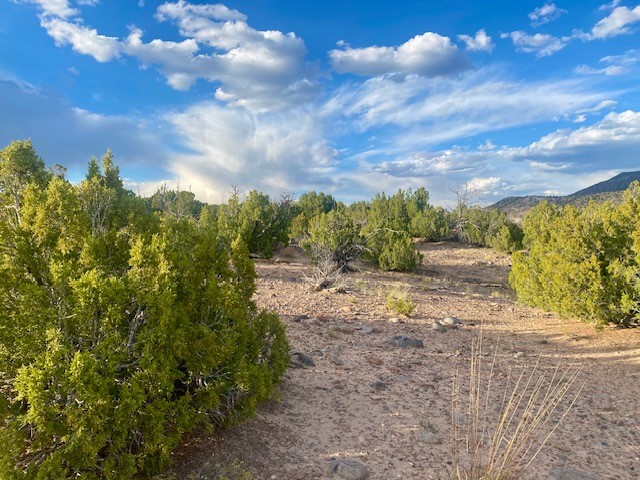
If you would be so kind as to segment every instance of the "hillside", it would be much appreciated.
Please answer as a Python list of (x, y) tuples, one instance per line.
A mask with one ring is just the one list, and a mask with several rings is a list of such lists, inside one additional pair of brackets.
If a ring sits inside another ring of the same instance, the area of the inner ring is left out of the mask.
[(618, 202), (622, 197), (622, 193), (634, 181), (640, 181), (640, 171), (633, 172), (623, 172), (605, 181), (593, 185), (569, 195), (563, 196), (539, 196), (507, 197), (488, 207), (489, 209), (496, 208), (504, 212), (510, 220), (520, 223), (527, 212), (541, 202), (546, 200), (550, 203), (561, 205), (573, 205), (578, 207), (586, 205), (591, 200), (598, 202), (611, 201)]

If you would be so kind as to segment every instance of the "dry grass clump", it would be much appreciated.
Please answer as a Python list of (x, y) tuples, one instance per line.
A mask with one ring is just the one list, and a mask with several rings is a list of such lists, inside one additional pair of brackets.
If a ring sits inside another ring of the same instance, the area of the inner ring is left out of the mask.
[(347, 286), (346, 276), (343, 270), (333, 258), (332, 252), (321, 249), (315, 249), (313, 256), (315, 260), (313, 269), (309, 275), (304, 274), (305, 280), (314, 290), (319, 291), (331, 288), (343, 288)]
[(573, 365), (545, 369), (538, 360), (532, 367), (511, 368), (506, 375), (498, 374), (498, 348), (496, 344), (492, 358), (485, 361), (487, 354), (483, 352), (483, 333), (472, 342), (472, 347), (468, 378), (460, 376), (457, 367), (453, 379), (452, 423), (453, 429), (452, 446), (454, 462), (452, 476), (453, 480), (509, 480), (518, 479), (535, 459), (571, 409), (580, 393), (581, 387), (570, 393), (581, 370)]

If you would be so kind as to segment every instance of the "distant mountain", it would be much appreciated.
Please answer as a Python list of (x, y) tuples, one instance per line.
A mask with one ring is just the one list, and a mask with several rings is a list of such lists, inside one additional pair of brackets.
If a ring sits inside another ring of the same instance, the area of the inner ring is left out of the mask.
[(598, 202), (611, 201), (620, 201), (622, 197), (622, 193), (634, 181), (640, 181), (640, 171), (633, 172), (623, 172), (608, 180), (596, 184), (566, 196), (538, 196), (508, 197), (499, 201), (488, 207), (489, 209), (496, 208), (504, 212), (510, 220), (520, 223), (527, 212), (541, 202), (546, 200), (550, 203), (561, 205), (567, 205), (582, 206), (586, 204), (591, 200)]

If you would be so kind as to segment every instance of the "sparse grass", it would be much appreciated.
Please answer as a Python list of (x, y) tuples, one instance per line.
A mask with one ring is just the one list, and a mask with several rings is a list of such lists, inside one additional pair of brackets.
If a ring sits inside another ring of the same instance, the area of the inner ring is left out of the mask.
[(456, 368), (453, 380), (452, 401), (452, 438), (453, 470), (451, 477), (455, 480), (512, 480), (520, 478), (529, 465), (533, 462), (574, 404), (581, 389), (569, 395), (581, 369), (570, 366), (558, 366), (551, 370), (544, 370), (538, 362), (526, 371), (524, 367), (518, 374), (511, 368), (503, 385), (499, 385), (497, 344), (488, 365), (484, 366), (483, 349), (483, 333), (472, 342), (472, 347), (468, 378), (462, 378)]
[(389, 291), (386, 297), (386, 308), (398, 314), (409, 316), (413, 313), (414, 309), (414, 305), (408, 295), (408, 291), (404, 290), (393, 289)]

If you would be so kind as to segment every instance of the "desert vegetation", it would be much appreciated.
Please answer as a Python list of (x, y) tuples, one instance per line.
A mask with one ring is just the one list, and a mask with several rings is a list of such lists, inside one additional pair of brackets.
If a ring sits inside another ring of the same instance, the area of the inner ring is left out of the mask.
[[(372, 200), (345, 205), (326, 193), (308, 192), (296, 199), (286, 194), (275, 200), (262, 193), (233, 191), (225, 204), (211, 205), (198, 201), (192, 193), (164, 187), (147, 199), (126, 190), (110, 150), (100, 160), (90, 159), (84, 180), (75, 184), (66, 179), (64, 167), (47, 168), (29, 141), (17, 141), (0, 151), (0, 353), (0, 446), (0, 479), (81, 478), (121, 479), (158, 474), (171, 463), (172, 453), (189, 431), (228, 425), (253, 413), (260, 402), (267, 400), (282, 381), (291, 357), (284, 324), (270, 304), (257, 305), (255, 259), (269, 259), (285, 245), (300, 246), (314, 265), (301, 274), (321, 295), (326, 288), (347, 285), (345, 278), (358, 269), (388, 274), (419, 271), (426, 262), (419, 245), (447, 240), (512, 253), (511, 284), (522, 302), (593, 322), (628, 325), (638, 319), (640, 295), (640, 184), (632, 185), (621, 204), (589, 205), (583, 209), (542, 204), (531, 211), (520, 228), (497, 210), (486, 210), (472, 204), (462, 189), (451, 211), (431, 205), (425, 188), (377, 194)], [(391, 288), (382, 299), (383, 310), (408, 319), (416, 314), (418, 303), (406, 288)]]

